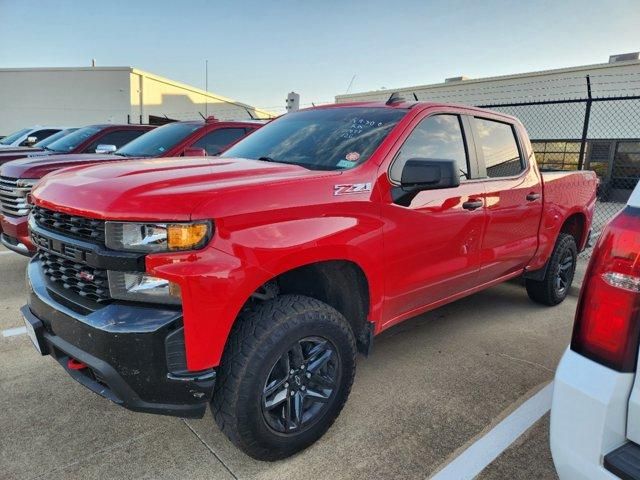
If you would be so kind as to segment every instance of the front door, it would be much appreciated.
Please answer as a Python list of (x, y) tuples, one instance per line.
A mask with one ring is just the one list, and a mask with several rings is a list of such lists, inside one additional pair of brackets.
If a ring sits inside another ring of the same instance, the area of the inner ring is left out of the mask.
[[(476, 285), (480, 262), (480, 249), (485, 219), (485, 209), (483, 203), (484, 190), (483, 183), (474, 179), (475, 165), (474, 149), (467, 148), (463, 117), (451, 114), (435, 114), (419, 120), (398, 151), (388, 172), (388, 177), (397, 194), (382, 205), (382, 218), (388, 219), (384, 232), (385, 266), (385, 327), (395, 323), (445, 299), (465, 291)], [(423, 191), (403, 198), (399, 184), (403, 167), (408, 159), (454, 160), (458, 163), (461, 179), (459, 187)]]

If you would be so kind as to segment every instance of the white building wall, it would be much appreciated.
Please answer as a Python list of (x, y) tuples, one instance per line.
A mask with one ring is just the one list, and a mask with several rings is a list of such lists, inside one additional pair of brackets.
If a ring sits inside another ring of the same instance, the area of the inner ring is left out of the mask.
[(129, 67), (88, 67), (84, 68), (46, 68), (0, 69), (0, 135), (6, 135), (21, 128), (36, 124), (45, 125), (80, 126), (97, 123), (148, 123), (150, 115), (180, 120), (192, 120), (211, 115), (223, 120), (250, 118), (247, 109), (256, 118), (269, 118), (271, 114), (239, 102), (146, 72)]
[[(414, 92), (420, 101), (427, 101), (473, 105), (486, 105), (587, 98), (586, 75), (590, 76), (592, 97), (604, 97), (640, 95), (640, 61), (634, 60), (608, 64), (602, 64), (488, 78), (474, 79), (367, 92), (336, 96), (336, 103), (360, 101), (386, 101), (394, 90), (399, 92), (409, 101), (413, 100)], [(494, 109), (519, 117), (534, 139), (579, 139), (583, 128), (585, 104), (581, 103), (509, 107), (497, 107)], [(589, 138), (640, 138), (640, 124), (637, 128), (627, 127), (621, 132), (620, 125), (629, 125), (629, 118), (637, 117), (638, 101), (616, 102), (614, 107), (611, 103), (593, 103)]]
[(0, 135), (5, 135), (24, 127), (37, 124), (46, 125), (81, 126), (93, 123), (126, 123), (129, 110), (129, 69), (96, 67), (84, 69), (0, 69)]

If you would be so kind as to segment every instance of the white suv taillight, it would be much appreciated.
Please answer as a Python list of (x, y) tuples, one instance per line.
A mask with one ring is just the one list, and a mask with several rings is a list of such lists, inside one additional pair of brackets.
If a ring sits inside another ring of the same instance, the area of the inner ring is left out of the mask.
[(640, 208), (626, 207), (607, 225), (594, 249), (581, 290), (574, 326), (571, 349), (593, 360), (618, 371), (627, 372), (635, 371), (640, 337)]

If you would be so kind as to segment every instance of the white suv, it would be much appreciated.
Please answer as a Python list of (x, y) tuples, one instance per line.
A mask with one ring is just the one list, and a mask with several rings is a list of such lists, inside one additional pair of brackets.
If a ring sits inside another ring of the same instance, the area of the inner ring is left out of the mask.
[(640, 479), (640, 378), (636, 376), (640, 335), (640, 188), (636, 187), (626, 206), (604, 229), (595, 247), (584, 279), (576, 314), (571, 346), (565, 353), (556, 371), (551, 417), (550, 444), (555, 465), (560, 479)]
[(0, 149), (11, 148), (25, 146), (31, 146), (68, 127), (38, 126), (34, 126), (19, 130), (0, 139)]

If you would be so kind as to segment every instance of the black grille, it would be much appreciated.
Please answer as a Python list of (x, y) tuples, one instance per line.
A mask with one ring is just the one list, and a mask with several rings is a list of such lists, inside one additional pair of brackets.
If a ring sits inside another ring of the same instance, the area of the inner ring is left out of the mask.
[(39, 250), (39, 256), (42, 262), (43, 273), (52, 282), (82, 297), (99, 303), (103, 303), (111, 300), (109, 292), (107, 274), (107, 270), (96, 269), (44, 250)]
[(104, 221), (71, 215), (46, 209), (41, 207), (33, 207), (32, 212), (35, 220), (38, 225), (49, 230), (62, 233), (73, 237), (87, 240), (98, 243), (104, 244), (105, 238), (105, 232)]

